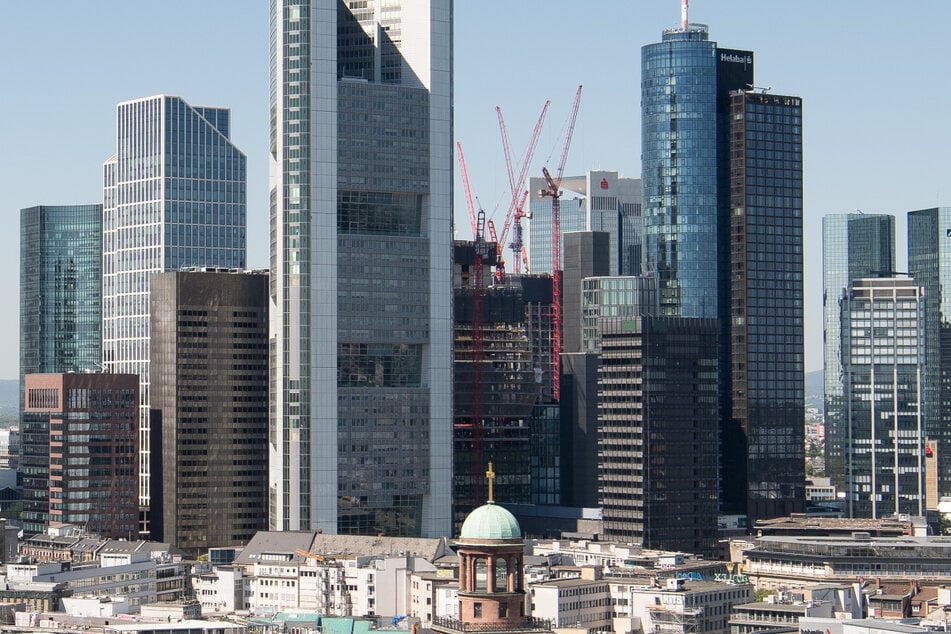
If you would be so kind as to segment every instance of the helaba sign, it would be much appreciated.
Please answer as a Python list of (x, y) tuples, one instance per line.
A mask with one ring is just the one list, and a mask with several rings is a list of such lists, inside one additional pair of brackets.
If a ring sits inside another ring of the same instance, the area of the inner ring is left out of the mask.
[(752, 64), (753, 60), (752, 55), (746, 54), (745, 55), (733, 53), (721, 52), (720, 55), (720, 61), (729, 63)]

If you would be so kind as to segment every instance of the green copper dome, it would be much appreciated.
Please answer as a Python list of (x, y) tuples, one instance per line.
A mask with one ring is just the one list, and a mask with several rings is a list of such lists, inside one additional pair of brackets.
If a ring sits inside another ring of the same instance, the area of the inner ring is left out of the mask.
[(461, 533), (461, 540), (498, 540), (521, 539), (520, 527), (515, 517), (508, 511), (490, 501), (486, 504), (475, 509), (467, 517), (462, 526)]

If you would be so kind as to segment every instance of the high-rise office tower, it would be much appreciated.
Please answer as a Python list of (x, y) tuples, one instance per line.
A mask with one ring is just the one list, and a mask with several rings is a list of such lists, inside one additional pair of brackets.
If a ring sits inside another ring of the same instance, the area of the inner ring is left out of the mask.
[(267, 442), (268, 346), (268, 274), (257, 273), (188, 271), (155, 274), (152, 279), (150, 305), (152, 410), (159, 410), (152, 451), (153, 535), (193, 554), (215, 547), (247, 543), (258, 530), (267, 530), (267, 463), (261, 458)]
[(717, 325), (715, 319), (642, 317), (603, 319), (601, 327), (601, 363), (598, 372), (598, 477), (605, 536), (659, 549), (676, 550), (713, 555), (716, 550), (718, 506), (717, 475)]
[(799, 97), (741, 91), (732, 92), (730, 143), (731, 169), (730, 189), (731, 327), (731, 356), (732, 418), (724, 428), (721, 456), (721, 504), (726, 508), (745, 508), (750, 526), (757, 519), (775, 517), (805, 510), (804, 422), (802, 102)]
[(936, 498), (951, 495), (951, 291), (951, 228), (951, 207), (942, 207), (913, 211), (908, 214), (908, 267), (916, 282), (925, 289), (926, 305), (926, 361), (924, 391), (925, 411), (925, 428), (928, 438), (937, 442), (937, 489), (934, 493)]
[(925, 289), (911, 278), (898, 276), (854, 280), (848, 295), (841, 301), (842, 362), (848, 408), (846, 420), (847, 436), (846, 490), (850, 517), (878, 518), (900, 514), (925, 515), (925, 446), (926, 434), (922, 402), (925, 349)]
[(610, 237), (607, 232), (593, 231), (580, 231), (563, 234), (563, 248), (564, 270), (562, 278), (562, 333), (563, 343), (561, 349), (563, 353), (577, 353), (582, 351), (582, 315), (583, 311), (582, 296), (583, 279), (592, 277), (610, 276)]
[(729, 264), (729, 188), (729, 123), (730, 91), (746, 89), (753, 81), (753, 52), (722, 49), (709, 39), (706, 25), (683, 23), (680, 28), (665, 30), (662, 41), (642, 47), (642, 173), (644, 238), (643, 269), (657, 276), (662, 314), (671, 316), (729, 318), (729, 311), (721, 312), (719, 289), (728, 301), (729, 289), (718, 283)]
[(102, 204), (91, 205), (37, 206), (21, 210), (20, 225), (20, 395), (22, 408), (25, 374), (36, 373), (96, 371), (102, 360), (101, 336), (102, 272)]
[[(639, 273), (641, 264), (641, 179), (619, 177), (616, 171), (591, 170), (580, 176), (565, 176), (561, 182), (563, 197), (560, 203), (559, 228), (563, 237), (570, 232), (606, 232), (609, 237), (609, 275), (631, 275)], [(529, 221), (527, 245), (530, 271), (534, 274), (552, 273), (551, 228), (551, 199), (538, 193), (548, 187), (544, 178), (534, 177), (529, 180), (529, 201), (531, 216)]]
[(401, 535), (449, 535), (451, 527), (451, 374), (452, 0), (397, 0), (382, 2), (323, 0), (276, 0), (271, 3), (271, 270), (270, 521), (272, 529)]
[[(661, 315), (719, 319), (719, 391), (721, 512), (748, 514), (750, 521), (799, 509), (804, 505), (804, 487), (800, 481), (803, 451), (792, 401), (802, 398), (802, 211), (801, 104), (795, 96), (774, 101), (771, 96), (753, 95), (753, 52), (723, 49), (709, 39), (707, 26), (689, 23), (684, 15), (680, 27), (666, 30), (661, 42), (642, 47), (642, 166), (644, 242), (643, 271), (657, 276)], [(787, 408), (781, 421), (760, 410), (762, 389), (781, 376)], [(781, 311), (772, 313), (759, 305), (772, 299), (769, 293), (783, 294)], [(782, 292), (759, 280), (783, 278)], [(783, 237), (770, 235), (778, 218), (785, 226)], [(757, 118), (764, 117), (753, 127), (735, 116)], [(746, 231), (748, 235), (733, 235), (734, 230)], [(744, 250), (732, 258), (732, 248)]]
[(151, 274), (193, 266), (244, 268), (246, 257), (246, 158), (230, 141), (230, 110), (191, 105), (178, 97), (161, 95), (120, 103), (117, 108), (116, 154), (104, 163), (103, 212), (103, 361), (109, 372), (137, 374), (141, 380), (139, 501), (142, 506), (142, 529), (148, 532), (149, 478), (149, 298)]
[(50, 522), (75, 524), (104, 537), (130, 539), (138, 533), (137, 470), (138, 403), (138, 376), (126, 374), (78, 373), (46, 373), (25, 376), (25, 403), (22, 422), (23, 441), (21, 469), (23, 474), (24, 504), (23, 514), (24, 532), (29, 535), (45, 531)]
[(643, 315), (656, 316), (658, 311), (657, 282), (655, 277), (647, 275), (640, 276), (590, 277), (583, 279), (582, 298), (582, 350), (586, 353), (599, 353), (601, 349), (602, 325), (607, 320), (616, 321), (625, 318), (631, 318)]
[(848, 441), (847, 425), (848, 405), (845, 376), (843, 372), (841, 338), (841, 301), (848, 296), (853, 280), (891, 274), (895, 269), (895, 218), (888, 215), (851, 213), (830, 215), (823, 217), (823, 320), (825, 451), (826, 472), (839, 490), (845, 491)]

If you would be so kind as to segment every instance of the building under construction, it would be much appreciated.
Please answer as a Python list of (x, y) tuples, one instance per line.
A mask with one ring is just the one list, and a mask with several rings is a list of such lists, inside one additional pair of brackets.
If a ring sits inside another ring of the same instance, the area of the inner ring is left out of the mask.
[(485, 502), (486, 465), (491, 461), (496, 475), (496, 498), (501, 503), (530, 503), (538, 499), (536, 488), (557, 491), (558, 483), (560, 425), (556, 406), (552, 399), (552, 331), (551, 318), (552, 284), (550, 276), (493, 276), (497, 250), (492, 242), (490, 248), (480, 248), (479, 242), (457, 241), (454, 245), (454, 516), (457, 527), (471, 510)]

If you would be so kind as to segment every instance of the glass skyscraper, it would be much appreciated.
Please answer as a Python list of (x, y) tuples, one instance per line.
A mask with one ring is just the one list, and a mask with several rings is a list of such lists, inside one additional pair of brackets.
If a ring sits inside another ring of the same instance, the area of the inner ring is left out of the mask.
[[(179, 97), (161, 95), (120, 103), (117, 108), (116, 154), (103, 164), (103, 361), (109, 372), (136, 374), (140, 377), (139, 502), (145, 510), (150, 502), (149, 341), (149, 308), (150, 278), (153, 273), (192, 267), (244, 268), (246, 264), (246, 158), (230, 141), (230, 110), (223, 108), (192, 106)], [(148, 531), (146, 513), (142, 529)]]
[(803, 242), (802, 103), (799, 97), (736, 90), (731, 96), (730, 271), (732, 418), (723, 441), (721, 472), (724, 507), (740, 507), (745, 497), (749, 526), (757, 520), (803, 512), (805, 496), (804, 445)]
[(951, 289), (951, 207), (941, 207), (908, 212), (908, 267), (916, 282), (925, 288), (926, 306), (926, 328), (925, 425), (928, 438), (937, 441), (938, 478), (936, 498), (951, 495), (951, 293), (943, 289)]
[(848, 404), (842, 358), (841, 303), (848, 295), (854, 280), (892, 274), (895, 269), (895, 217), (888, 215), (851, 213), (828, 215), (823, 218), (823, 339), (824, 361), (825, 457), (826, 473), (840, 490), (845, 490), (848, 455), (848, 433), (847, 426)]
[(730, 91), (747, 88), (753, 81), (753, 56), (751, 52), (722, 49), (709, 39), (706, 25), (690, 24), (684, 29), (667, 29), (661, 42), (642, 46), (642, 173), (644, 238), (643, 271), (658, 276), (661, 313), (670, 316), (719, 318), (718, 279), (722, 265), (721, 258), (728, 260), (728, 215), (722, 213), (729, 204), (729, 159), (727, 138)]
[(279, 530), (320, 529), (328, 533), (448, 536), (451, 524), (451, 374), (452, 0), (383, 0), (271, 0), (271, 136), (270, 159), (271, 244), (269, 506), (271, 528)]
[(20, 391), (21, 406), (24, 393), (24, 378), (26, 374), (95, 371), (102, 362), (101, 341), (102, 267), (101, 260), (102, 204), (87, 205), (37, 206), (21, 210), (20, 225)]
[(842, 357), (845, 394), (848, 404), (846, 420), (847, 434), (846, 488), (849, 516), (857, 518), (881, 518), (900, 514), (925, 515), (925, 428), (922, 399), (925, 352), (925, 289), (909, 278), (896, 276), (854, 280), (848, 294), (841, 302)]

